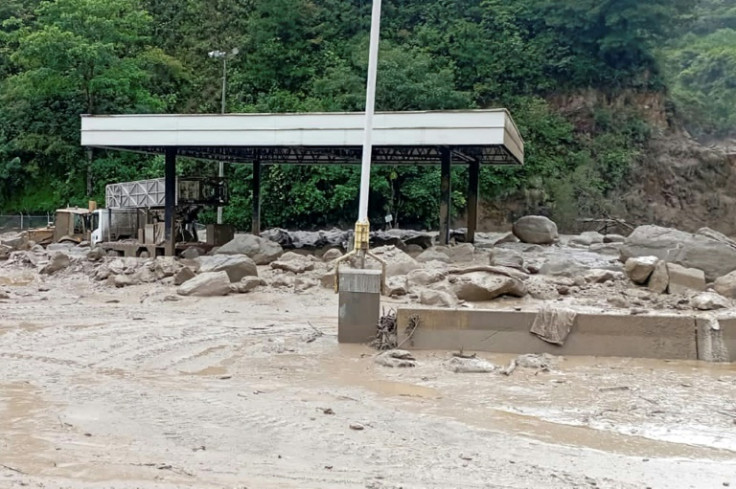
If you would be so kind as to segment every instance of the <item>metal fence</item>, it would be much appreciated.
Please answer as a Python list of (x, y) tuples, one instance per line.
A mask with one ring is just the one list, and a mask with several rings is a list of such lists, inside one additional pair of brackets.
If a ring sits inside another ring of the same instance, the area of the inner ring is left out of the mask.
[(0, 232), (15, 232), (27, 229), (43, 227), (53, 223), (53, 217), (51, 214), (41, 215), (14, 214), (10, 215), (4, 215), (0, 214)]

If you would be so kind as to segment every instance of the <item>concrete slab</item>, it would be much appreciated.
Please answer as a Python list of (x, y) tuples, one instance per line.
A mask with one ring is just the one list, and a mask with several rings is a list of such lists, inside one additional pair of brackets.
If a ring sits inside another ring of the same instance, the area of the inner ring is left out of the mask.
[(400, 344), (407, 336), (407, 328), (411, 317), (416, 315), (419, 319), (419, 326), (403, 347), (411, 349), (446, 349), (503, 353), (540, 353), (545, 352), (560, 355), (620, 356), (646, 358), (698, 359), (695, 317), (667, 315), (643, 315), (639, 316), (583, 313), (577, 315), (573, 328), (564, 345), (557, 346), (544, 342), (529, 332), (537, 312), (414, 308), (399, 308), (397, 315)]

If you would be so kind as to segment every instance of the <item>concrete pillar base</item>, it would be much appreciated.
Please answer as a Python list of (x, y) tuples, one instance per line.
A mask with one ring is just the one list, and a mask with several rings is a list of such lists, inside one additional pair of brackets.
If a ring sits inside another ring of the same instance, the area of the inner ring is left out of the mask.
[(380, 270), (341, 269), (339, 277), (338, 343), (366, 343), (371, 341), (375, 338), (380, 314), (380, 298), (382, 275)]

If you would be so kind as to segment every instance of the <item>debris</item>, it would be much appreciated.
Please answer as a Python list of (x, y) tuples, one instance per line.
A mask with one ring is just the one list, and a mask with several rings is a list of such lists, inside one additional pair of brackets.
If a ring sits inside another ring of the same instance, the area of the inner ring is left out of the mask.
[(397, 347), (396, 316), (396, 311), (393, 309), (389, 309), (388, 312), (384, 309), (377, 326), (376, 338), (371, 342), (371, 346), (379, 350), (389, 350)]
[(469, 359), (476, 358), (477, 354), (476, 353), (470, 354), (465, 354), (462, 349), (458, 352), (456, 352), (451, 355), (454, 357), (456, 357), (465, 359)]
[(356, 423), (352, 423), (354, 424), (350, 424), (349, 427), (352, 430), (359, 431), (364, 430), (364, 426), (362, 424)]
[(4, 464), (0, 464), (0, 467), (2, 467), (8, 470), (21, 474), (25, 474), (26, 473), (18, 469)]
[(560, 309), (546, 306), (537, 313), (530, 332), (536, 335), (542, 340), (552, 344), (563, 345), (574, 324), (576, 317), (576, 312), (565, 309)]
[(556, 358), (550, 354), (544, 353), (542, 354), (527, 354), (519, 355), (515, 360), (518, 367), (534, 369), (539, 369), (547, 371), (556, 363)]
[(397, 368), (416, 367), (416, 360), (411, 353), (405, 350), (395, 350), (386, 351), (379, 354), (374, 358), (374, 362), (380, 365), (393, 368)]
[(506, 376), (510, 376), (515, 370), (517, 367), (517, 361), (513, 358), (506, 367), (502, 368), (499, 372), (501, 374)]
[(335, 413), (332, 408), (318, 408), (326, 415), (334, 415)]
[(627, 386), (619, 386), (615, 387), (599, 388), (599, 392), (610, 392), (627, 391), (631, 389)]
[(496, 365), (483, 359), (475, 357), (465, 358), (455, 356), (446, 363), (446, 367), (451, 371), (455, 373), (489, 373), (494, 371), (498, 368)]

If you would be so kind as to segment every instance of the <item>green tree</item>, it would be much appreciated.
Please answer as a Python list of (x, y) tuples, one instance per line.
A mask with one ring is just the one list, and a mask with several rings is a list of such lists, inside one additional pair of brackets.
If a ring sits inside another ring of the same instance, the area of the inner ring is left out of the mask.
[(3, 164), (8, 178), (17, 178), (10, 162), (20, 160), (30, 188), (47, 195), (51, 193), (61, 202), (77, 199), (92, 193), (92, 168), (79, 143), (79, 114), (147, 112), (160, 112), (176, 102), (176, 94), (182, 82), (184, 71), (178, 62), (151, 45), (150, 32), (152, 20), (136, 0), (109, 2), (102, 0), (58, 0), (43, 2), (37, 7), (32, 20), (13, 19), (20, 27), (7, 36), (6, 43), (14, 51), (10, 58), (16, 72), (4, 80), (0, 92), (0, 101), (5, 109), (0, 117), (0, 133), (4, 138)]

